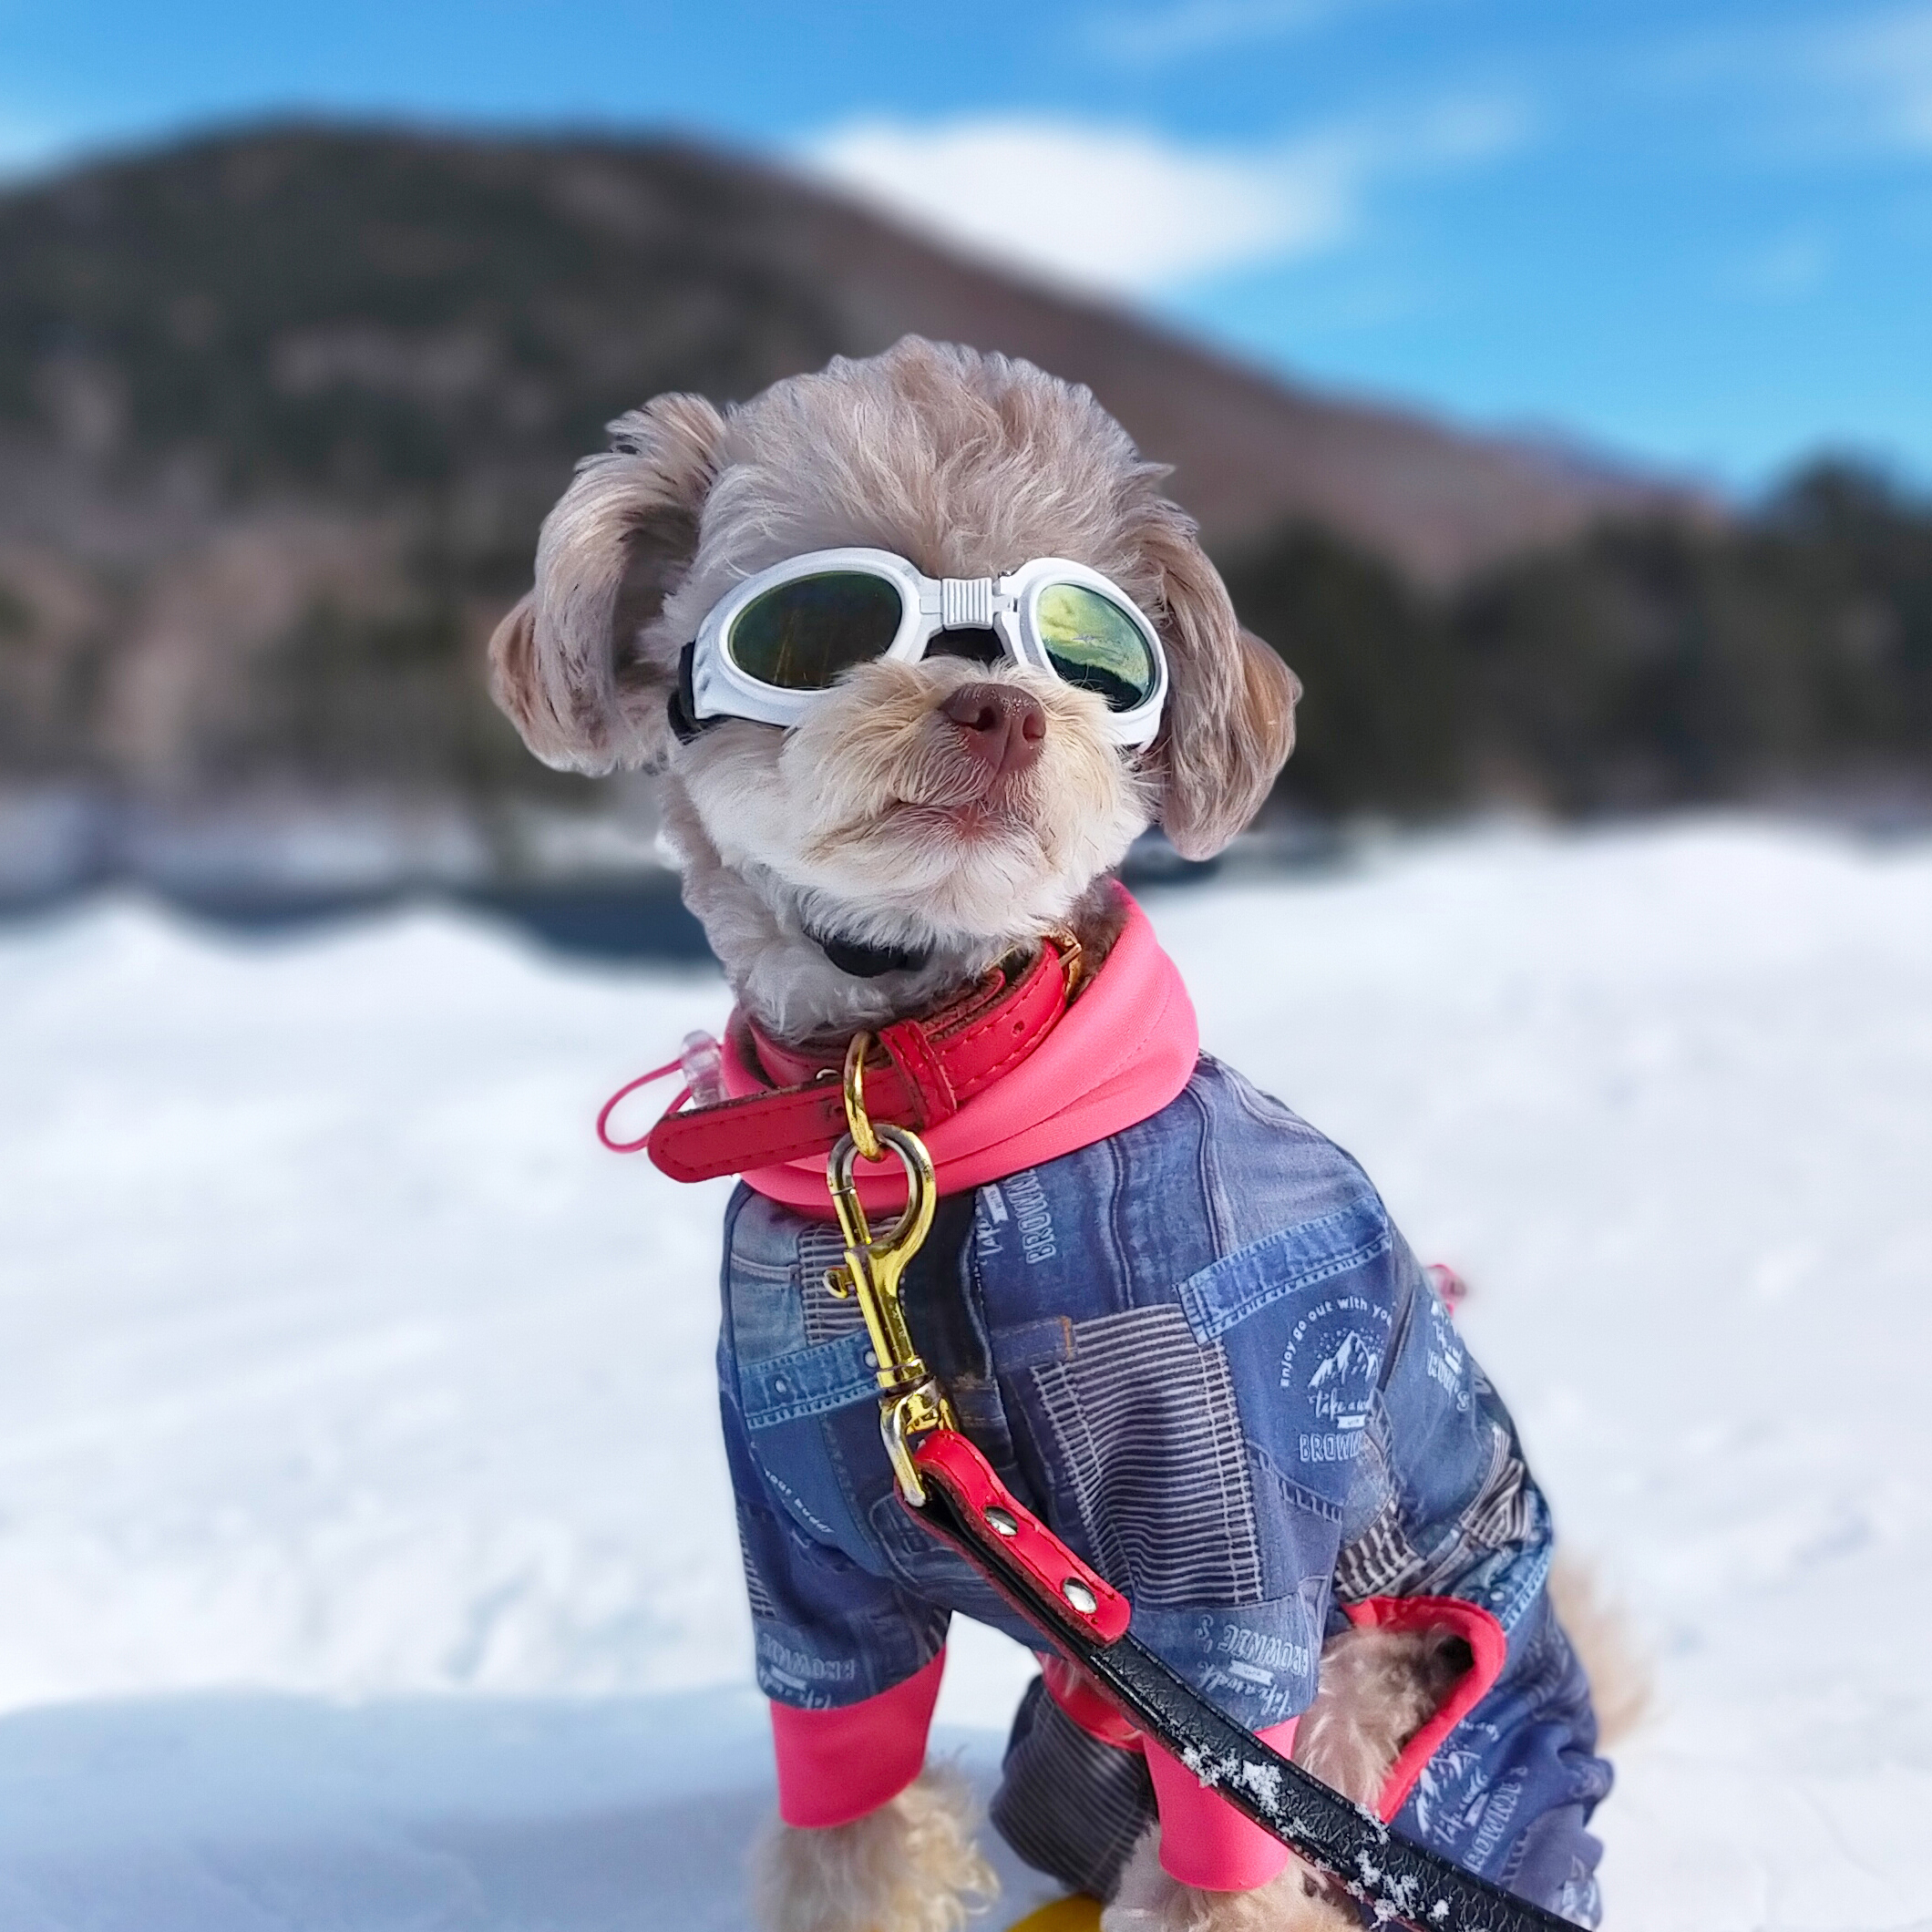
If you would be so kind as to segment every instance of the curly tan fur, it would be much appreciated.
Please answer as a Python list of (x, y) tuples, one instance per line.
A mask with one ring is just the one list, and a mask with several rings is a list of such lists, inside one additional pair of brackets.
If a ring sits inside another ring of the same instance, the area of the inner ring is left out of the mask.
[(765, 1932), (959, 1932), (969, 1916), (997, 1896), (998, 1880), (972, 1842), (971, 1800), (963, 1780), (948, 1771), (929, 1769), (908, 1789), (881, 1808), (852, 1823), (817, 1831), (775, 1824), (755, 1855), (753, 1904)]
[(1295, 1762), (1360, 1804), (1374, 1807), (1400, 1749), (1438, 1709), (1473, 1661), (1466, 1642), (1450, 1629), (1400, 1631), (1370, 1627), (1350, 1629), (1330, 1639), (1323, 1648), (1317, 1696), (1298, 1724), (1292, 1756)]
[(646, 649), (643, 642), (661, 622), (666, 589), (683, 578), (697, 537), (699, 510), (716, 463), (724, 418), (702, 397), (672, 394), (611, 423), (613, 450), (587, 457), (540, 533), (534, 589), (500, 622), (490, 645), (492, 694), (539, 756), (554, 766), (592, 773), (661, 763), (669, 743), (664, 710), (677, 656)]
[(1239, 627), (1224, 585), (1196, 541), (1192, 522), (1161, 503), (1138, 524), (1141, 545), (1159, 568), (1170, 661), (1173, 714), (1157, 749), (1166, 775), (1160, 823), (1178, 852), (1203, 859), (1221, 850), (1254, 815), (1294, 746), (1294, 708), (1301, 694), (1300, 682), (1269, 646)]
[(1590, 1685), (1600, 1748), (1621, 1742), (1642, 1724), (1652, 1704), (1653, 1686), (1649, 1670), (1619, 1608), (1605, 1598), (1597, 1577), (1584, 1563), (1561, 1554), (1555, 1560), (1547, 1583), (1551, 1604)]
[(1273, 1881), (1246, 1892), (1208, 1892), (1179, 1884), (1163, 1870), (1158, 1860), (1159, 1831), (1156, 1825), (1143, 1835), (1124, 1869), (1115, 1897), (1101, 1916), (1102, 1932), (1358, 1932), (1362, 1920), (1347, 1904), (1328, 1893), (1300, 1861), (1293, 1860)]

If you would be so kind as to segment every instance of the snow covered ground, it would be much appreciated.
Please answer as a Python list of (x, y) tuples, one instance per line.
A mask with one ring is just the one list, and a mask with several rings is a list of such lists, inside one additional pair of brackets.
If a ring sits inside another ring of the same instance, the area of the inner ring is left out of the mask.
[[(273, 943), (238, 944), (124, 904), (0, 933), (0, 1921), (8, 1932), (160, 1932), (737, 1927), (739, 1847), (766, 1804), (767, 1774), (709, 1389), (718, 1185), (685, 1192), (596, 1147), (588, 1123), (606, 1092), (722, 1012), (714, 979), (561, 964), (489, 926), (424, 912)], [(1420, 1250), (1458, 1262), (1476, 1289), (1461, 1320), (1518, 1415), (1566, 1532), (1622, 1598), (1653, 1660), (1659, 1702), (1601, 1815), (1611, 1926), (1643, 1932), (1885, 1932), (1932, 1926), (1932, 1651), (1917, 1627), (1932, 1575), (1932, 851), (1710, 820), (1575, 840), (1494, 833), (1393, 848), (1344, 876), (1177, 892), (1151, 907), (1197, 995), (1207, 1040), (1361, 1155)], [(964, 1634), (941, 1707), (951, 1742), (988, 1774), (1024, 1662), (1002, 1639)], [(1043, 1892), (1014, 1872), (1003, 1918)]]

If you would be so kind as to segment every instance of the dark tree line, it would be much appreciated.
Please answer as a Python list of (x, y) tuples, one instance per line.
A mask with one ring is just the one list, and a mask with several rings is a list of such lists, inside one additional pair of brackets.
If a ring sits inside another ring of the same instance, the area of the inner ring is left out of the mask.
[(1223, 564), (1238, 610), (1298, 670), (1305, 683), (1300, 741), (1278, 796), (1322, 813), (1437, 814), (1505, 798), (1576, 815), (1816, 791), (1880, 780), (1932, 791), (1932, 507), (1870, 471), (1831, 462), (1808, 469), (1753, 514), (1728, 525), (1662, 521), (1604, 526), (1575, 541), (1499, 565), (1440, 599), (1424, 595), (1381, 563), (1314, 529), (1292, 529)]
[[(1701, 528), (1667, 521), (1605, 526), (1567, 544), (1519, 558), (1436, 597), (1330, 533), (1298, 526), (1222, 562), (1242, 620), (1280, 651), (1305, 682), (1299, 745), (1278, 789), (1279, 802), (1331, 817), (1367, 812), (1421, 819), (1504, 800), (1573, 816), (1810, 792), (1881, 782), (1932, 796), (1932, 508), (1868, 472), (1836, 465), (1812, 468), (1748, 519)], [(200, 754), (211, 782), (404, 783), (479, 796), (535, 796), (593, 805), (593, 791), (529, 760), (482, 691), (480, 639), (529, 570), (524, 550), (447, 532), (409, 550), (380, 611), (319, 604), (247, 663)], [(61, 666), (40, 644), (31, 601), (0, 580), (0, 767), (20, 775), (90, 770), (90, 683), (79, 656), (62, 672), (72, 690), (38, 690)]]

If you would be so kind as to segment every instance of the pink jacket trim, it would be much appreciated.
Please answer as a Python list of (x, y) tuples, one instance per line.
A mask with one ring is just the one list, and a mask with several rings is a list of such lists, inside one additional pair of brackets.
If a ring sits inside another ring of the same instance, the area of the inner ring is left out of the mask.
[(1469, 1644), (1474, 1662), (1434, 1714), (1411, 1739), (1389, 1771), (1376, 1807), (1384, 1822), (1392, 1821), (1401, 1809), (1432, 1756), (1499, 1678), (1507, 1658), (1507, 1639), (1495, 1617), (1478, 1606), (1453, 1597), (1374, 1598), (1342, 1608), (1354, 1625), (1402, 1629), (1449, 1626)]
[[(1290, 1855), (1286, 1846), (1236, 1809), (1218, 1791), (1203, 1784), (1181, 1762), (1151, 1739), (1140, 1740), (1153, 1783), (1160, 1821), (1160, 1862), (1166, 1874), (1184, 1885), (1212, 1891), (1247, 1891), (1269, 1882), (1285, 1867)], [(1259, 1737), (1284, 1756), (1290, 1752), (1298, 1719), (1258, 1732)]]
[(774, 1702), (770, 1707), (776, 1762), (780, 1815), (788, 1825), (821, 1829), (851, 1822), (889, 1802), (915, 1780), (924, 1762), (928, 1735), (944, 1668), (943, 1650), (918, 1673), (888, 1690), (854, 1704), (829, 1710), (798, 1710)]
[[(1039, 1046), (1009, 1074), (921, 1135), (935, 1161), (941, 1195), (962, 1192), (1095, 1143), (1154, 1115), (1178, 1095), (1191, 1076), (1199, 1053), (1198, 1023), (1178, 970), (1160, 947), (1146, 916), (1123, 888), (1115, 887), (1125, 905), (1127, 922), (1104, 965)], [(743, 1177), (758, 1192), (811, 1218), (832, 1218), (822, 1156), (751, 1170)], [(899, 1209), (906, 1196), (898, 1162), (889, 1160), (879, 1171), (858, 1175), (859, 1197), (868, 1213)], [(766, 1084), (740, 1058), (728, 1028), (722, 1063), (725, 1088), (733, 1098), (766, 1091)]]
[[(1207, 1890), (1247, 1890), (1267, 1882), (1287, 1865), (1287, 1848), (1196, 1778), (1177, 1758), (1137, 1731), (1084, 1671), (1060, 1657), (1046, 1654), (1041, 1660), (1048, 1693), (1069, 1718), (1096, 1740), (1121, 1749), (1144, 1752), (1153, 1781), (1161, 1824), (1162, 1867), (1179, 1881)], [(1291, 1719), (1258, 1734), (1284, 1756), (1290, 1752), (1299, 1720)]]

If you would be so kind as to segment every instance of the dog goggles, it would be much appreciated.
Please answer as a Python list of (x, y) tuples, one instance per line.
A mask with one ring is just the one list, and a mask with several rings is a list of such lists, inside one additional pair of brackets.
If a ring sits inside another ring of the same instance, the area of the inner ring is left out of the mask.
[(694, 724), (735, 717), (786, 726), (797, 724), (847, 670), (876, 660), (918, 663), (940, 632), (990, 631), (1009, 658), (1099, 695), (1106, 705), (1105, 735), (1118, 746), (1140, 748), (1151, 743), (1158, 728), (1168, 678), (1164, 653), (1155, 627), (1117, 586), (1092, 569), (1064, 559), (1037, 559), (1002, 579), (934, 580), (888, 550), (851, 548), (807, 552), (751, 577), (733, 590), (705, 616), (691, 651), (688, 701)]

